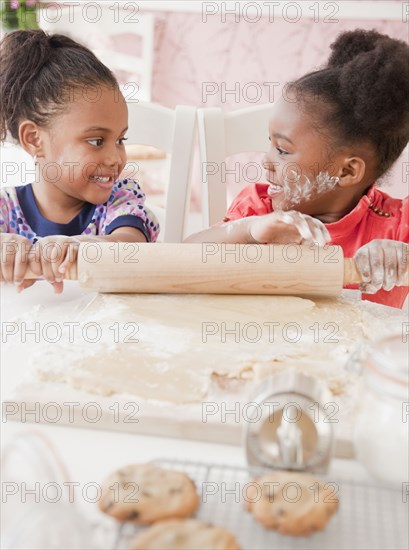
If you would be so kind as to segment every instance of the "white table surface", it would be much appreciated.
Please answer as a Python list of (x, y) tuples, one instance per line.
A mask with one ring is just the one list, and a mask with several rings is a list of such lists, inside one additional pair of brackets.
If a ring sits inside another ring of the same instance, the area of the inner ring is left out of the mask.
[[(101, 483), (110, 472), (128, 463), (135, 462), (144, 462), (161, 458), (214, 463), (242, 467), (246, 465), (245, 453), (242, 447), (160, 437), (151, 437), (133, 434), (48, 424), (21, 423), (13, 421), (3, 421), (1, 427), (1, 439), (2, 449), (7, 448), (19, 434), (36, 432), (45, 437), (51, 444), (68, 470), (70, 480), (83, 485), (92, 482)], [(88, 300), (84, 292), (79, 290), (75, 282), (66, 283), (66, 288), (63, 294), (59, 296), (53, 294), (52, 289), (42, 281), (18, 295), (10, 284), (1, 286), (1, 318), (2, 328), (13, 318), (22, 315), (39, 303), (52, 310), (63, 308), (67, 310), (80, 299)], [(22, 343), (15, 360), (2, 361), (1, 370), (2, 386), (2, 400), (7, 397), (14, 385), (18, 383), (25, 366), (19, 363), (24, 360), (24, 346)], [(364, 468), (355, 461), (337, 459), (332, 461), (329, 475), (340, 476), (360, 480), (370, 479)], [(77, 504), (86, 507), (91, 514), (95, 514), (96, 505), (87, 505), (81, 501)], [(13, 481), (13, 474), (7, 471), (3, 481)]]
[[(34, 429), (43, 433), (55, 442), (62, 455), (67, 456), (67, 462), (72, 469), (78, 470), (78, 475), (96, 474), (98, 470), (103, 474), (122, 460), (149, 460), (161, 457), (165, 457), (226, 463), (236, 466), (245, 466), (244, 450), (230, 445), (220, 445), (167, 438), (152, 437), (130, 434), (46, 424), (28, 424), (11, 421), (2, 423), (2, 445), (6, 444), (19, 432)], [(78, 304), (78, 299), (82, 298), (86, 301), (92, 297), (90, 293), (79, 289), (76, 282), (65, 282), (65, 288), (62, 295), (55, 295), (48, 283), (40, 282), (18, 295), (12, 285), (1, 285), (0, 290), (0, 317), (2, 326), (39, 304), (52, 310), (63, 308), (69, 310), (73, 303)], [(23, 369), (9, 360), (1, 366), (1, 391), (2, 399), (9, 394), (22, 375)], [(98, 465), (93, 464), (92, 458), (84, 460), (84, 454), (98, 456)], [(20, 344), (18, 363), (24, 356), (24, 344)], [(352, 461), (339, 461), (348, 464), (348, 471)], [(89, 447), (89, 453), (82, 452)], [(78, 449), (83, 450), (79, 455)]]

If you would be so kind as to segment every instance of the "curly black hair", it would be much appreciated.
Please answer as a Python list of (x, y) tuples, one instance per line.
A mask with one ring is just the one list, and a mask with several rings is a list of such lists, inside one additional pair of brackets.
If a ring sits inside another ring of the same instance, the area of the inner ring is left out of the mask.
[(54, 115), (64, 111), (75, 89), (93, 86), (105, 86), (117, 89), (119, 85), (114, 75), (89, 49), (66, 36), (57, 34), (49, 35), (41, 30), (19, 30), (6, 35), (0, 44), (0, 140), (5, 141), (8, 131), (14, 139), (18, 141), (19, 123), (24, 117), (42, 126), (47, 126)]
[(382, 176), (392, 165), (402, 152), (409, 140), (409, 45), (402, 41), (393, 39), (374, 30), (357, 30), (341, 33), (330, 46), (332, 51), (326, 66), (320, 70), (309, 73), (290, 84), (289, 88), (295, 88), (297, 96), (301, 98), (305, 108), (312, 116), (317, 129), (327, 134), (331, 146), (335, 148), (351, 143), (365, 142), (371, 146), (376, 158), (376, 178)]

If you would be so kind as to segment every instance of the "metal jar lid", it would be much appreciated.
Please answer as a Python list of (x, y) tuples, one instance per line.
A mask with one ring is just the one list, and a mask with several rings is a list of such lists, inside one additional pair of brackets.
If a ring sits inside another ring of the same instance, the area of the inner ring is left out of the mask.
[(258, 403), (263, 413), (255, 421), (246, 423), (245, 442), (248, 465), (252, 467), (263, 467), (298, 471), (325, 472), (328, 468), (332, 453), (334, 442), (332, 424), (328, 420), (328, 413), (324, 407), (331, 402), (331, 394), (325, 385), (316, 378), (304, 374), (294, 369), (269, 376), (257, 389), (252, 401)]

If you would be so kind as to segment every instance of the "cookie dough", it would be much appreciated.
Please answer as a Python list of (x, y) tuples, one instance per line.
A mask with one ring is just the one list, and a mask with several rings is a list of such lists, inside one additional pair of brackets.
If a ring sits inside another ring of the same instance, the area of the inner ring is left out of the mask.
[[(273, 335), (271, 322), (287, 323), (304, 318), (306, 323), (315, 306), (313, 301), (295, 297), (264, 296), (130, 295), (99, 295), (82, 315), (83, 322), (77, 331), (76, 346), (67, 346), (63, 339), (42, 352), (34, 362), (40, 365), (36, 375), (43, 381), (64, 382), (77, 389), (104, 396), (124, 393), (142, 398), (179, 403), (201, 402), (208, 392), (213, 374), (237, 379), (257, 360), (270, 359), (272, 355), (289, 356), (299, 353), (293, 342), (282, 343), (281, 325)], [(97, 339), (94, 343), (85, 343), (86, 336)], [(231, 329), (238, 330), (237, 334), (232, 334)], [(44, 355), (49, 358), (44, 365)]]
[(341, 300), (312, 300), (289, 296), (158, 295), (108, 295), (99, 295), (76, 318), (75, 338), (69, 341), (67, 328), (63, 333), (64, 337), (47, 345), (35, 345), (32, 361), (41, 380), (65, 383), (76, 389), (100, 395), (124, 394), (146, 400), (181, 404), (201, 402), (212, 393), (213, 381), (240, 380), (244, 385), (248, 380), (256, 383), (277, 372), (292, 367), (328, 382), (339, 394), (339, 388), (348, 388), (351, 384), (344, 385), (345, 365), (364, 341), (376, 340), (388, 333), (399, 331), (404, 314), (394, 320), (390, 311), (379, 319), (370, 312), (374, 308), (378, 317), (382, 306), (365, 302), (355, 304)]

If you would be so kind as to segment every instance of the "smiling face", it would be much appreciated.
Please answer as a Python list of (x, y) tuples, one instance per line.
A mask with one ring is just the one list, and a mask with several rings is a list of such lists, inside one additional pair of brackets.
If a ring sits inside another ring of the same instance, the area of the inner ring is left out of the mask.
[(40, 128), (41, 146), (38, 156), (41, 178), (39, 183), (46, 186), (57, 197), (62, 195), (66, 199), (70, 199), (97, 204), (106, 202), (110, 196), (113, 185), (126, 164), (126, 154), (124, 144), (124, 137), (128, 124), (128, 116), (126, 103), (120, 91), (107, 87), (100, 87), (93, 102), (78, 90), (75, 94), (75, 99), (64, 113), (55, 116), (50, 126), (46, 128)]
[(264, 159), (264, 165), (266, 169), (266, 179), (270, 184), (268, 192), (272, 202), (273, 209), (289, 210), (293, 209), (311, 215), (322, 213), (333, 200), (338, 198), (340, 190), (336, 187), (340, 179), (344, 158), (341, 153), (335, 154), (331, 151), (328, 141), (323, 134), (314, 131), (311, 119), (301, 108), (299, 103), (292, 102), (281, 99), (274, 106), (269, 126), (270, 148)]

